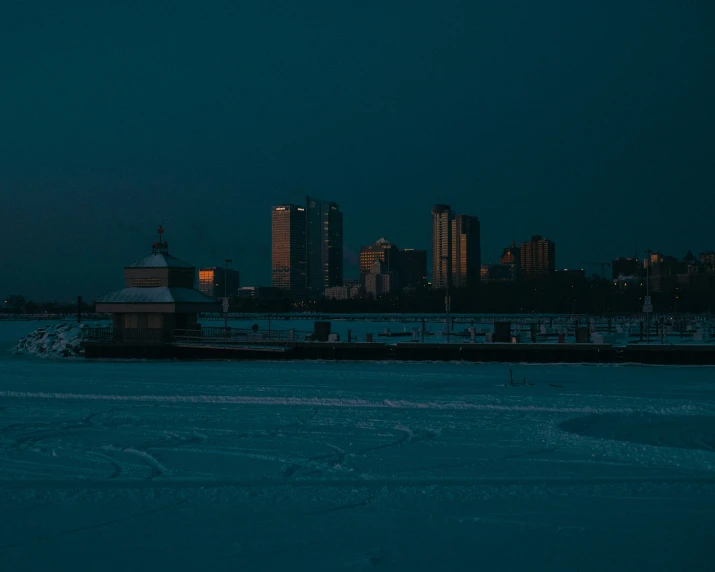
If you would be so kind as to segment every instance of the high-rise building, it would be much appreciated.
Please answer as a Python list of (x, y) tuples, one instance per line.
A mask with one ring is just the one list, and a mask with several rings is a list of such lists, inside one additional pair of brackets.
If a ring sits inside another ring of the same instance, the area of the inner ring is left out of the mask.
[(280, 289), (289, 291), (297, 300), (301, 300), (305, 297), (306, 289), (306, 211), (305, 207), (289, 204), (272, 207), (272, 286)]
[(715, 273), (715, 251), (709, 251), (707, 252), (701, 252), (699, 258), (701, 263), (706, 272)]
[(398, 257), (398, 279), (401, 287), (422, 287), (426, 284), (427, 278), (427, 250), (405, 249), (400, 249)]
[(547, 279), (555, 270), (555, 243), (538, 235), (533, 235), (531, 241), (521, 243), (520, 248), (520, 277), (527, 280), (542, 279)]
[(502, 255), (500, 256), (499, 263), (502, 265), (507, 265), (511, 268), (512, 280), (518, 280), (520, 268), (520, 257), (519, 248), (513, 240), (511, 245), (503, 249)]
[(398, 261), (399, 253), (398, 249), (395, 245), (384, 238), (381, 238), (372, 245), (360, 247), (360, 283), (365, 286), (365, 277), (370, 273), (373, 261), (378, 260), (383, 262), (388, 272), (398, 273)]
[(480, 281), (481, 265), (480, 240), (480, 223), (478, 218), (470, 215), (456, 215), (452, 221), (452, 245), (451, 249), (452, 285), (458, 288), (474, 287)]
[(311, 297), (318, 297), (322, 295), (325, 288), (333, 286), (341, 286), (343, 282), (343, 216), (337, 203), (320, 201), (307, 196), (306, 214), (307, 260), (307, 286)]
[(217, 298), (228, 296), (230, 297), (237, 296), (239, 288), (239, 271), (231, 269), (226, 270), (225, 267), (216, 266), (218, 267), (199, 268), (199, 291), (200, 291), (212, 297)]
[(437, 204), (432, 209), (432, 287), (436, 289), (445, 289), (451, 286), (452, 266), (452, 222), (454, 214), (449, 205)]

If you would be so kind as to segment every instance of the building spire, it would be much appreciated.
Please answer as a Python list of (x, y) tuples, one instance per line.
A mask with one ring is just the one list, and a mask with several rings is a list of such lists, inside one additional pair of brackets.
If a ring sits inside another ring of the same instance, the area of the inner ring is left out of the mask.
[(156, 254), (159, 253), (168, 254), (168, 243), (163, 241), (163, 234), (165, 231), (164, 227), (160, 224), (157, 230), (159, 236), (159, 240), (153, 243), (152, 253)]

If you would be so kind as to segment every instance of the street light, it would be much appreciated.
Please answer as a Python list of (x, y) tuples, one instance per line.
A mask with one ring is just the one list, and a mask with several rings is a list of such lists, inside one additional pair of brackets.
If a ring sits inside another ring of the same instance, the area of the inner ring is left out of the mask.
[(444, 266), (445, 272), (445, 293), (446, 291), (445, 300), (446, 322), (446, 340), (449, 344), (450, 328), (450, 308), (451, 304), (450, 293), (450, 286), (451, 270), (449, 267), (449, 255), (445, 256), (441, 256), (441, 260), (445, 262)]
[(650, 315), (652, 307), (653, 306), (649, 307), (650, 302), (651, 304), (649, 285), (650, 287), (649, 272), (651, 261), (651, 255), (652, 251), (649, 249), (645, 251), (647, 256), (646, 275), (646, 299), (648, 303), (644, 305), (644, 309), (646, 312), (646, 340), (649, 345), (650, 333)]
[(226, 336), (228, 337), (228, 321), (229, 299), (227, 294), (228, 272), (228, 264), (232, 262), (232, 259), (225, 259), (224, 286), (224, 302), (223, 307), (224, 311), (225, 331)]

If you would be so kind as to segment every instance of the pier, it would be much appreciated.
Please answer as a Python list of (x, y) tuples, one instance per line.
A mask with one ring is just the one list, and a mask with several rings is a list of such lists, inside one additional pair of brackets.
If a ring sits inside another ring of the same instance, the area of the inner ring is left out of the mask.
[(87, 329), (82, 344), (86, 358), (105, 358), (203, 360), (327, 360), (350, 361), (437, 361), (555, 363), (634, 363), (660, 365), (715, 365), (715, 346), (711, 344), (678, 344), (666, 343), (650, 344), (630, 343), (621, 346), (608, 343), (527, 343), (438, 342), (400, 341), (396, 343), (373, 342), (310, 341), (311, 334), (293, 330), (258, 333), (248, 330), (227, 329), (215, 327), (202, 330), (177, 330), (170, 337), (160, 330), (117, 330), (110, 328)]

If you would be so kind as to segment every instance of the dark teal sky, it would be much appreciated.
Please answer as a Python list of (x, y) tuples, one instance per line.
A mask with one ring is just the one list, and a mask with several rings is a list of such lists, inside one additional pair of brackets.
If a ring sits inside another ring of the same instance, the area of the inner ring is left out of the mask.
[(165, 224), (172, 253), (201, 267), (232, 256), (246, 285), (270, 281), (270, 205), (301, 200), (307, 192), (339, 202), (344, 213), (348, 277), (358, 248), (384, 235), (403, 247), (429, 248), (431, 204), (441, 201), (482, 220), (483, 260), (494, 262), (504, 244), (539, 233), (557, 242), (557, 266), (581, 266), (580, 261), (605, 260), (649, 247), (677, 255), (715, 248), (711, 217), (715, 209), (715, 3), (711, 1), (518, 1), (478, 2), (354, 1), (258, 2), (59, 1), (5, 1), (0, 11), (0, 292), (63, 300), (80, 293), (90, 297), (122, 286), (121, 267), (148, 252), (158, 223)]

